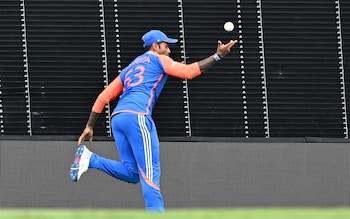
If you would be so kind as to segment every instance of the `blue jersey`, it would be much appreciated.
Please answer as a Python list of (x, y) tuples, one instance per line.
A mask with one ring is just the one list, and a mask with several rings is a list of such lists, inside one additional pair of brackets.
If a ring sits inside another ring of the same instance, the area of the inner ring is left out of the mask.
[(113, 114), (121, 112), (128, 112), (140, 114), (151, 115), (155, 104), (166, 82), (168, 75), (165, 73), (163, 65), (158, 56), (151, 52), (147, 52), (137, 57), (128, 67), (126, 67), (120, 74), (120, 79), (123, 85), (123, 92), (117, 105), (113, 112)]
[(155, 104), (164, 86), (169, 75), (179, 78), (186, 79), (191, 79), (196, 77), (201, 74), (199, 67), (197, 62), (188, 65), (177, 62), (167, 56), (148, 51), (135, 59), (112, 81), (110, 85), (106, 87), (96, 100), (91, 110), (100, 114), (106, 104), (120, 95), (120, 99), (116, 107), (113, 112), (112, 116), (121, 112), (128, 112), (136, 114), (151, 115)]

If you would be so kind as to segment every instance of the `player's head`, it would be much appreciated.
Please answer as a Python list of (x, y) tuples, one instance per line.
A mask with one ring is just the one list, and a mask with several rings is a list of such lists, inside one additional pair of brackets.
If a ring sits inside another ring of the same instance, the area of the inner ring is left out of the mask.
[(144, 46), (147, 49), (151, 50), (158, 53), (159, 54), (169, 55), (170, 54), (170, 50), (169, 45), (175, 44), (178, 40), (177, 39), (169, 38), (166, 34), (159, 30), (151, 30), (143, 35), (142, 39), (144, 43), (143, 47)]
[(155, 43), (158, 43), (165, 42), (169, 44), (174, 44), (178, 41), (177, 39), (169, 38), (166, 34), (159, 30), (150, 30), (150, 31), (146, 33), (142, 36), (142, 40), (144, 41), (144, 47), (146, 47), (150, 46)]

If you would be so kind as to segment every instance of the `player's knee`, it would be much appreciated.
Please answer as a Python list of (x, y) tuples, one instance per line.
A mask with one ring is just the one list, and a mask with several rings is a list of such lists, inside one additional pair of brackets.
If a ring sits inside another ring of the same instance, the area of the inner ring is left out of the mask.
[(129, 181), (129, 182), (133, 184), (136, 184), (140, 182), (140, 179), (138, 178), (134, 178)]
[(129, 181), (130, 183), (135, 184), (139, 183), (140, 181), (139, 175), (135, 173), (133, 173), (132, 176)]

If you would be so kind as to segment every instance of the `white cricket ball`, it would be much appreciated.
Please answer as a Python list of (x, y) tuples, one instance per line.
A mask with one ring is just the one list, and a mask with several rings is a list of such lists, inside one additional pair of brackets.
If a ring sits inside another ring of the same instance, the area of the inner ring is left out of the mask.
[(225, 31), (229, 32), (233, 31), (234, 27), (234, 24), (231, 22), (226, 22), (224, 25), (224, 27)]

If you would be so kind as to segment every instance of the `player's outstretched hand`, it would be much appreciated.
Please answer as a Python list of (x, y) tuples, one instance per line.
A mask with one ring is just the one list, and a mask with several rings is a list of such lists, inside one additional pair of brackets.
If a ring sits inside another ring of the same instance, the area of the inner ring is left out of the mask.
[(86, 127), (81, 135), (78, 140), (78, 145), (81, 145), (84, 140), (87, 139), (91, 142), (93, 139), (93, 129), (91, 127), (87, 126)]
[(219, 39), (218, 42), (217, 51), (216, 53), (222, 58), (226, 56), (230, 51), (233, 46), (237, 43), (237, 40), (230, 40), (227, 44), (223, 44)]

